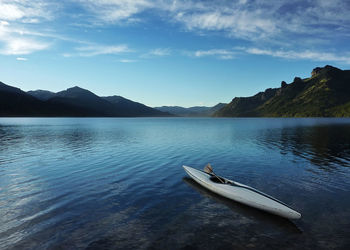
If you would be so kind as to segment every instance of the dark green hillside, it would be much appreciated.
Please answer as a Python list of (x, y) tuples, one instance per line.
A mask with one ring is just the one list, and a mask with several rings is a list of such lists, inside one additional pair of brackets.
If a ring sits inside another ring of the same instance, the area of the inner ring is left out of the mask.
[(214, 116), (235, 117), (254, 117), (259, 116), (261, 115), (257, 109), (257, 108), (265, 102), (273, 97), (276, 93), (278, 89), (268, 89), (264, 91), (266, 92), (260, 92), (257, 94), (251, 97), (238, 97), (234, 98), (231, 102), (215, 113), (214, 112)]
[(303, 79), (296, 77), (292, 83), (288, 84), (282, 81), (281, 88), (269, 89), (254, 96), (242, 98), (234, 98), (230, 103), (214, 114), (215, 116), (236, 117), (257, 117), (261, 116), (266, 117), (350, 117), (350, 70), (342, 70), (328, 65), (322, 68), (316, 68), (313, 70), (310, 78)]

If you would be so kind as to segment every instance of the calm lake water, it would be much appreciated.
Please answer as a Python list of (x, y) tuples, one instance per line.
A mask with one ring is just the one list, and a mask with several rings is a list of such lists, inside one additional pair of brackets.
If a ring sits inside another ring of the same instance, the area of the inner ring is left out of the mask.
[[(232, 249), (350, 249), (350, 119), (215, 119), (193, 118), (108, 118), (104, 119), (76, 118), (0, 118), (0, 249)], [(302, 219), (293, 222), (273, 216), (222, 198), (207, 191), (190, 180), (182, 168), (183, 164), (202, 169), (210, 161), (216, 173), (242, 183), (250, 185), (283, 201), (302, 213)]]

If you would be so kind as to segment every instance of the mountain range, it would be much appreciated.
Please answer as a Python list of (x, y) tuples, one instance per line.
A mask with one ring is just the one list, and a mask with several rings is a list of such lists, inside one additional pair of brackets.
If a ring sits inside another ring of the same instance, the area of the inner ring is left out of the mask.
[(282, 80), (280, 88), (270, 88), (251, 97), (236, 97), (228, 104), (213, 114), (217, 117), (350, 117), (350, 70), (343, 70), (327, 65), (324, 67), (316, 67), (311, 73), (311, 77), (303, 79), (295, 77), (293, 82), (288, 84)]
[(173, 114), (177, 116), (188, 117), (207, 117), (211, 116), (217, 111), (224, 107), (227, 104), (223, 103), (220, 103), (212, 107), (201, 106), (197, 106), (186, 108), (178, 106), (167, 106), (155, 107), (155, 109), (157, 109), (161, 111), (166, 112)]
[(56, 93), (44, 90), (38, 90), (25, 92), (18, 88), (10, 86), (0, 82), (0, 116), (7, 116), (76, 117), (148, 117), (179, 116), (206, 117), (210, 116), (219, 117), (350, 117), (350, 70), (343, 70), (327, 65), (323, 67), (317, 67), (311, 73), (311, 77), (303, 79), (297, 77), (289, 84), (282, 80), (280, 88), (270, 88), (251, 97), (236, 97), (228, 104), (220, 103), (212, 107), (199, 106), (187, 108), (176, 106), (165, 106), (152, 108), (137, 102), (132, 101), (120, 96), (112, 96), (100, 97), (89, 91), (76, 86)]
[(100, 97), (89, 91), (76, 86), (56, 93), (44, 90), (29, 91), (25, 92), (19, 89), (0, 82), (0, 116), (18, 116), (65, 117), (63, 116), (72, 117), (139, 117), (152, 116), (156, 117), (161, 116), (173, 116), (172, 114), (155, 109), (119, 96)]

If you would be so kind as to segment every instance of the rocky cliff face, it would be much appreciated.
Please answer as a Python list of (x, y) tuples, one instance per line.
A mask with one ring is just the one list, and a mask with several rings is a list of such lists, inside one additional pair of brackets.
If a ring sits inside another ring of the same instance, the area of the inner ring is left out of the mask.
[(312, 78), (313, 77), (317, 75), (322, 69), (321, 67), (316, 67), (316, 69), (315, 67), (311, 73)]

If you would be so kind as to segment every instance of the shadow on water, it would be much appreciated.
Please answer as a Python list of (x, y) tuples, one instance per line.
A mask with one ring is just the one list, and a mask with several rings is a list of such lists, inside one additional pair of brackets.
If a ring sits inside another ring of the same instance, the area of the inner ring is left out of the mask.
[(320, 170), (331, 171), (341, 166), (344, 167), (349, 167), (350, 155), (350, 130), (348, 125), (339, 125), (327, 126), (286, 128), (280, 131), (280, 138), (273, 142), (279, 141), (280, 143), (278, 147), (281, 151), (281, 155), (290, 152), (299, 157), (309, 160), (314, 165), (318, 166)]
[(256, 209), (243, 204), (239, 203), (218, 195), (209, 190), (206, 189), (197, 183), (192, 179), (188, 177), (184, 177), (183, 180), (186, 184), (198, 192), (202, 195), (211, 199), (219, 203), (223, 204), (235, 212), (243, 216), (259, 222), (265, 224), (270, 224), (275, 226), (282, 230), (284, 230), (290, 233), (295, 233), (299, 234), (304, 233), (296, 224), (289, 220), (275, 215), (270, 214), (261, 210)]

